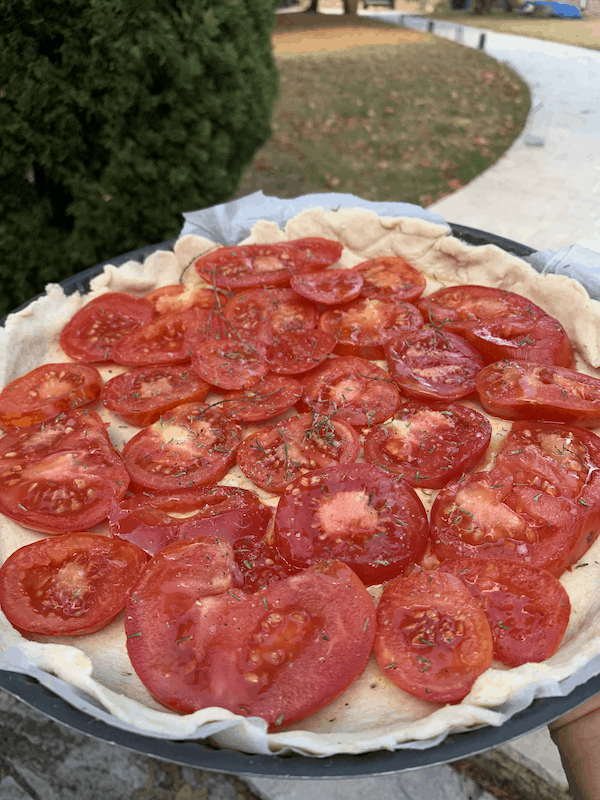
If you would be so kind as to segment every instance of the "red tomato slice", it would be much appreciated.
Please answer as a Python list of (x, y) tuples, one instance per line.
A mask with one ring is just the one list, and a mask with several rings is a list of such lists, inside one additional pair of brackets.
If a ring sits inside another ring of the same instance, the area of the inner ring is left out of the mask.
[(166, 491), (215, 483), (225, 475), (234, 459), (235, 451), (241, 439), (241, 429), (216, 408), (199, 402), (178, 406), (170, 411), (167, 416), (133, 436), (124, 446), (122, 455), (129, 475), (136, 486), (152, 491)]
[(209, 339), (194, 346), (192, 352), (192, 366), (199, 376), (212, 385), (227, 390), (237, 390), (246, 389), (254, 385), (270, 371), (265, 358), (267, 348), (260, 342), (251, 343), (240, 339)]
[(423, 314), (426, 320), (437, 327), (443, 326), (446, 330), (451, 323), (461, 323), (464, 327), (511, 318), (529, 318), (531, 322), (546, 314), (542, 309), (521, 295), (501, 289), (476, 285), (460, 285), (441, 289), (419, 300), (416, 304)]
[(323, 269), (338, 261), (342, 253), (343, 247), (339, 242), (316, 237), (300, 239), (276, 244), (254, 244), (220, 248), (199, 258), (195, 263), (196, 269), (204, 279), (222, 288), (238, 291), (265, 286), (274, 286), (288, 283), (291, 275)]
[(291, 724), (330, 703), (355, 681), (366, 665), (373, 644), (375, 611), (372, 599), (349, 568), (331, 561), (268, 586), (256, 594), (248, 595), (228, 584), (232, 554), (227, 543), (209, 539), (167, 548), (151, 560), (127, 608), (125, 627), (130, 660), (144, 685), (159, 702), (181, 714), (212, 706), (222, 707), (240, 715), (263, 717), (274, 730)]
[(227, 393), (221, 402), (225, 414), (232, 419), (245, 422), (254, 422), (267, 420), (278, 416), (295, 405), (301, 397), (302, 387), (300, 383), (292, 378), (275, 375), (269, 375), (248, 389)]
[(106, 518), (113, 497), (123, 497), (130, 480), (121, 458), (112, 447), (103, 422), (95, 412), (75, 411), (49, 423), (43, 423), (8, 434), (0, 440), (0, 511), (24, 527), (48, 533), (62, 533), (90, 528)]
[(204, 536), (217, 536), (234, 544), (245, 537), (262, 540), (272, 518), (272, 511), (261, 502), (257, 496), (244, 489), (213, 485), (153, 494), (141, 492), (113, 502), (109, 516), (109, 526), (111, 534), (136, 545), (152, 556), (175, 541), (195, 539)]
[(363, 279), (361, 274), (347, 269), (330, 269), (317, 273), (308, 273), (290, 278), (290, 285), (298, 294), (316, 303), (328, 305), (334, 305), (348, 302), (358, 297), (363, 285)]
[(254, 537), (245, 537), (237, 541), (234, 546), (234, 555), (239, 574), (234, 575), (233, 584), (247, 592), (255, 592), (278, 580), (296, 574), (299, 570), (286, 563), (270, 540), (270, 536), (268, 532), (261, 540)]
[(364, 282), (362, 293), (364, 297), (393, 297), (399, 300), (410, 302), (417, 299), (423, 292), (426, 286), (426, 279), (422, 274), (401, 257), (393, 256), (378, 256), (360, 263), (353, 268), (362, 276)]
[(193, 369), (175, 365), (156, 365), (130, 370), (107, 381), (102, 392), (102, 399), (104, 406), (132, 425), (143, 427), (157, 421), (159, 417), (172, 408), (183, 403), (203, 401), (210, 388), (209, 384), (202, 380)]
[(48, 419), (53, 418), (66, 411), (88, 405), (98, 398), (102, 385), (101, 375), (95, 367), (89, 365), (66, 363), (56, 363), (41, 366), (7, 384), (0, 393), (0, 427), (4, 430), (27, 427)]
[(353, 355), (371, 359), (379, 359), (384, 357), (384, 345), (390, 340), (404, 336), (422, 327), (423, 319), (417, 308), (411, 304), (391, 299), (377, 298), (361, 298), (337, 308), (325, 311), (321, 316), (319, 325), (324, 330), (335, 335), (339, 339), (334, 351), (339, 355)]
[(569, 367), (574, 366), (574, 356), (571, 344), (561, 324), (523, 296), (499, 289), (479, 286), (458, 286), (442, 289), (419, 301), (417, 305), (423, 313), (436, 327), (441, 325), (445, 331), (453, 332), (463, 337), (480, 352), (486, 364), (502, 359), (517, 359)]
[(258, 486), (271, 492), (278, 493), (300, 475), (323, 466), (334, 464), (345, 464), (355, 461), (360, 451), (360, 440), (353, 428), (345, 423), (325, 417), (305, 414), (266, 427), (247, 437), (240, 446), (236, 456), (238, 465), (244, 474)]
[(600, 425), (600, 380), (571, 369), (518, 361), (505, 361), (488, 365), (477, 376), (476, 387), (482, 405), (490, 414), (507, 419), (553, 420), (592, 427)]
[(317, 413), (360, 427), (369, 426), (383, 422), (393, 414), (400, 404), (400, 396), (397, 388), (387, 372), (379, 366), (359, 357), (347, 356), (328, 360), (303, 380), (304, 388), (303, 402)]
[(397, 578), (385, 586), (377, 608), (377, 632), (374, 649), (377, 662), (388, 678), (403, 690), (415, 696), (432, 702), (447, 703), (459, 703), (469, 692), (476, 678), (491, 666), (493, 654), (492, 634), (486, 617), (467, 587), (455, 575), (423, 572)]
[(147, 558), (143, 551), (131, 544), (93, 533), (67, 533), (60, 537), (44, 539), (22, 547), (9, 556), (0, 570), (0, 606), (11, 624), (24, 635), (69, 636), (87, 635), (106, 627), (125, 606), (127, 595), (139, 578)]
[(408, 396), (417, 400), (446, 402), (463, 398), (474, 393), (476, 377), (483, 367), (483, 360), (480, 354), (462, 338), (457, 335), (427, 328), (390, 341), (385, 345), (384, 352), (389, 371), (402, 392)]
[(289, 331), (311, 330), (317, 325), (319, 317), (318, 310), (292, 290), (285, 289), (257, 289), (237, 294), (229, 300), (223, 311), (225, 317), (234, 329), (248, 338), (258, 338), (270, 344), (274, 336)]
[[(597, 437), (586, 431), (556, 426), (522, 425), (508, 437), (491, 471), (470, 474), (464, 480), (450, 484), (440, 491), (434, 503), (431, 514), (433, 550), (441, 558), (474, 557), (507, 559), (544, 568), (557, 577), (580, 559), (597, 536), (600, 519), (600, 478), (596, 478), (600, 461)], [(567, 473), (575, 468), (580, 474), (580, 490), (577, 492), (577, 478)]]
[(298, 478), (286, 488), (279, 502), (275, 517), (275, 543), (286, 562), (300, 569), (330, 558), (335, 558), (348, 565), (367, 586), (390, 580), (423, 555), (428, 539), (429, 527), (425, 510), (415, 491), (400, 479), (371, 464), (357, 463), (316, 470)]
[(494, 657), (511, 668), (530, 662), (539, 663), (553, 655), (559, 647), (569, 622), (571, 606), (567, 592), (559, 581), (545, 570), (523, 564), (498, 560), (461, 559), (444, 562), (440, 567), (441, 572), (453, 574), (462, 580), (479, 603), (490, 624), (494, 645)]
[(367, 434), (364, 443), (365, 460), (399, 476), (412, 486), (418, 488), (441, 488), (451, 480), (477, 464), (481, 459), (491, 439), (492, 426), (484, 416), (469, 407), (458, 404), (429, 408), (417, 403), (408, 403), (400, 408), (390, 425), (373, 427)]
[(175, 312), (161, 316), (151, 322), (137, 328), (116, 343), (112, 351), (113, 361), (126, 366), (145, 366), (157, 364), (178, 364), (190, 362), (190, 348), (185, 336), (186, 331), (195, 331), (203, 314), (201, 310), (193, 308), (185, 311)]
[(158, 288), (145, 295), (145, 299), (151, 302), (157, 315), (163, 315), (169, 313), (184, 311), (194, 308), (210, 309), (215, 307), (219, 308), (225, 305), (228, 299), (225, 294), (212, 288), (193, 288), (179, 284), (173, 284)]
[(154, 306), (146, 299), (119, 292), (105, 294), (90, 301), (79, 311), (75, 314), (63, 329), (60, 336), (60, 346), (69, 357), (78, 361), (103, 362), (112, 360), (112, 348), (121, 338), (142, 324), (150, 322), (154, 316)]
[(310, 331), (290, 331), (280, 334), (267, 350), (266, 359), (272, 372), (285, 375), (294, 375), (310, 371), (324, 361), (333, 351), (337, 341), (334, 335), (318, 329), (314, 329)]

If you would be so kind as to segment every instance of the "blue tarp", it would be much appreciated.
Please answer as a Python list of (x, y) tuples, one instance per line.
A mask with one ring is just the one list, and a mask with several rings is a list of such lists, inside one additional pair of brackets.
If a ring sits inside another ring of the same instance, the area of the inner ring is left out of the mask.
[(533, 7), (545, 7), (552, 11), (547, 15), (553, 17), (572, 18), (581, 19), (581, 13), (577, 7), (566, 3), (555, 2), (552, 0), (535, 0), (532, 2), (526, 2), (521, 8), (519, 13), (528, 15), (533, 13)]

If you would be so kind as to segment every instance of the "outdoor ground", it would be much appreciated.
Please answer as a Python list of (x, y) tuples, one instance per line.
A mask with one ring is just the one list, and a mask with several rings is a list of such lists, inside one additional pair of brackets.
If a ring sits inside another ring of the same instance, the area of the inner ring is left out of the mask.
[(292, 11), (278, 14), (272, 43), (280, 75), (280, 91), (272, 119), (273, 135), (244, 174), (236, 198), (261, 189), (267, 195), (289, 198), (308, 193), (330, 191), (348, 192), (370, 200), (388, 200), (410, 202), (426, 206), (466, 184), (492, 164), (505, 152), (524, 127), (530, 104), (529, 92), (523, 81), (505, 65), (499, 64), (486, 54), (425, 33), (416, 32), (370, 17)]

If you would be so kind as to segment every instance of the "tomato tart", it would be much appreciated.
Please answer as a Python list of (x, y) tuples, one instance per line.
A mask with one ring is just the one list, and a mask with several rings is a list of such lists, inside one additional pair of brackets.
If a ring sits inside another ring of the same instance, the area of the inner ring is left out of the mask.
[(256, 224), (249, 239), (236, 247), (189, 234), (143, 261), (107, 268), (92, 280), (87, 295), (67, 295), (57, 286), (7, 321), (1, 333), (0, 450), (0, 641), (98, 701), (119, 720), (146, 734), (179, 738), (213, 736), (213, 742), (251, 752), (360, 753), (438, 737), (505, 717), (600, 655), (600, 477), (600, 307), (579, 284), (565, 277), (539, 274), (527, 263), (493, 246), (471, 247), (452, 236), (448, 227), (414, 218), (379, 217), (361, 209), (330, 212), (311, 208), (279, 228), (265, 220)]

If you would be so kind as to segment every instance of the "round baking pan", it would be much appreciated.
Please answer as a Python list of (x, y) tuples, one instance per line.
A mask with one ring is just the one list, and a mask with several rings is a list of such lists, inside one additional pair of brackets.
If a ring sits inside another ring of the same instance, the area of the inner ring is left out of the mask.
[[(423, 749), (406, 748), (393, 751), (379, 751), (357, 755), (338, 755), (321, 758), (293, 755), (252, 755), (233, 750), (217, 748), (204, 741), (162, 739), (126, 731), (94, 718), (72, 706), (30, 676), (0, 670), (0, 687), (47, 716), (75, 730), (144, 755), (185, 766), (231, 774), (297, 779), (350, 778), (389, 774), (442, 764), (470, 756), (501, 745), (543, 726), (581, 704), (600, 691), (600, 676), (596, 676), (577, 687), (566, 697), (539, 698), (499, 727), (485, 726), (461, 733), (450, 734), (440, 745)], [(122, 265), (129, 260), (141, 261), (157, 249), (172, 249), (174, 239), (127, 253), (70, 277), (61, 283), (66, 292), (86, 291), (92, 278), (101, 272), (106, 264)], [(450, 223), (453, 235), (470, 245), (493, 244), (516, 256), (523, 257), (535, 252), (531, 248), (504, 238), (467, 227)]]

